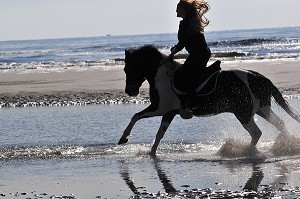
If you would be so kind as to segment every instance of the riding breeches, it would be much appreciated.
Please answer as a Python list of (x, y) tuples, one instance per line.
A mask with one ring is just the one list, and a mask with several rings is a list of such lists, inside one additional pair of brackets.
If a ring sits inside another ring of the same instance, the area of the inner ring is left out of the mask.
[(211, 51), (207, 48), (208, 50), (204, 53), (190, 54), (187, 58), (181, 69), (178, 70), (175, 75), (175, 80), (180, 86), (180, 90), (181, 90), (188, 93), (194, 92), (196, 84), (196, 79), (201, 73), (205, 72), (206, 67), (211, 55)]

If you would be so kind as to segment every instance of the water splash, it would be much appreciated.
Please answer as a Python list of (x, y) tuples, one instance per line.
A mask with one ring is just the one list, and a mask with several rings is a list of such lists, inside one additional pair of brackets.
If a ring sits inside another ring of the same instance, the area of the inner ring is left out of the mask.
[(225, 158), (231, 158), (248, 157), (252, 157), (259, 154), (258, 150), (257, 149), (252, 147), (248, 144), (245, 144), (241, 142), (235, 140), (231, 138), (227, 140), (226, 141), (216, 154), (218, 155)]
[(293, 135), (289, 134), (280, 133), (277, 137), (273, 145), (270, 150), (275, 156), (287, 156), (300, 155), (300, 138), (297, 137)]

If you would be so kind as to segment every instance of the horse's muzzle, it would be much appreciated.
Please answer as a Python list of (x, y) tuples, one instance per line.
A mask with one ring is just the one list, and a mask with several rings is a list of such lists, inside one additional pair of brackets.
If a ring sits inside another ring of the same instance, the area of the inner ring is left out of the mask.
[(134, 97), (138, 95), (139, 93), (139, 87), (141, 87), (133, 84), (126, 84), (125, 90), (126, 94), (130, 95), (128, 96), (132, 96)]

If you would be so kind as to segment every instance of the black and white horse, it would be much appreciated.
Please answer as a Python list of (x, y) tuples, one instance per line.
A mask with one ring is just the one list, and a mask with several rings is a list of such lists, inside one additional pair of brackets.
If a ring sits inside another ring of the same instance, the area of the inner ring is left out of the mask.
[[(250, 147), (255, 147), (262, 133), (256, 124), (253, 116), (257, 114), (272, 124), (280, 131), (284, 133), (288, 133), (284, 123), (271, 109), (271, 97), (293, 118), (300, 123), (300, 115), (290, 107), (285, 100), (282, 95), (269, 79), (256, 72), (247, 70), (222, 70), (217, 73), (213, 89), (208, 93), (197, 96), (197, 100), (198, 104), (197, 108), (191, 110), (192, 116), (207, 116), (214, 115), (225, 112), (233, 113), (243, 126), (249, 132), (251, 139)], [(162, 116), (162, 120), (153, 145), (150, 154), (155, 155), (160, 141), (163, 137), (173, 119), (182, 109), (179, 97), (173, 88), (172, 82), (175, 71), (182, 65), (171, 60), (166, 62), (167, 56), (159, 52), (155, 47), (147, 45), (136, 49), (125, 50), (125, 61), (126, 85), (125, 92), (130, 96), (135, 96), (139, 94), (139, 90), (143, 82), (147, 80), (149, 84), (151, 104), (145, 109), (135, 114), (125, 130), (118, 144), (123, 144), (127, 142), (131, 131), (136, 122), (143, 118), (158, 116)]]

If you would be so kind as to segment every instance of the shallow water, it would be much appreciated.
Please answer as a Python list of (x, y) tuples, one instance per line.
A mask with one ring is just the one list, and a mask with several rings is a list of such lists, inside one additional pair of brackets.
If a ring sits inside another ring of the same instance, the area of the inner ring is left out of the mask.
[[(299, 124), (274, 104), (273, 110), (284, 120), (291, 135), (287, 137), (281, 136), (276, 129), (257, 116), (256, 120), (263, 133), (258, 145), (259, 152), (251, 153), (247, 147), (250, 137), (232, 114), (221, 114), (217, 116), (184, 120), (177, 116), (168, 130), (159, 147), (157, 158), (153, 159), (147, 155), (159, 126), (160, 118), (150, 118), (139, 121), (134, 128), (128, 144), (121, 146), (116, 145), (121, 135), (132, 115), (148, 105), (102, 105), (97, 106), (50, 107), (30, 108), (0, 109), (0, 171), (1, 177), (0, 190), (8, 199), (13, 194), (26, 192), (26, 195), (17, 196), (27, 198), (36, 194), (47, 193), (43, 198), (49, 198), (51, 194), (74, 195), (79, 198), (94, 198), (98, 196), (113, 198), (127, 198), (138, 193), (174, 192), (174, 190), (186, 190), (210, 188), (214, 190), (223, 189), (241, 192), (245, 188), (263, 191), (271, 186), (275, 190), (281, 190), (280, 195), (299, 195), (297, 188), (300, 184), (300, 145)], [(289, 100), (290, 105), (299, 112), (300, 108), (300, 100)], [(228, 148), (222, 153), (218, 152), (221, 147)], [(278, 188), (286, 188), (286, 192)]]

